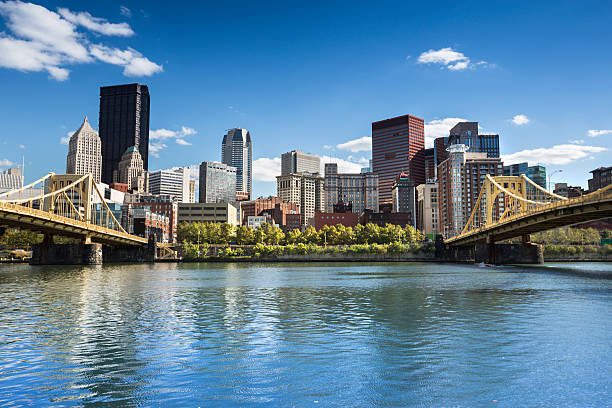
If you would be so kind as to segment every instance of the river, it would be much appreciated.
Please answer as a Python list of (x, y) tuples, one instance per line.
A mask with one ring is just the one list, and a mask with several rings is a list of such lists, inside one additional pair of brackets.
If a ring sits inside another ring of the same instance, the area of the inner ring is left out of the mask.
[(137, 406), (198, 407), (258, 406), (309, 407), (612, 407), (611, 365), (612, 361), (612, 264), (596, 263), (547, 265), (539, 267), (483, 267), (467, 265), (403, 263), (183, 264), (106, 265), (97, 267), (0, 265), (0, 406), (83, 406), (98, 407)]

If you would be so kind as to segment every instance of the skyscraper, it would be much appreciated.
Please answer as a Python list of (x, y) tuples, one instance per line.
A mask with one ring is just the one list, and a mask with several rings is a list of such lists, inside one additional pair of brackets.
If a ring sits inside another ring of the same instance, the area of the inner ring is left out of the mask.
[(226, 203), (235, 201), (236, 191), (236, 168), (219, 162), (201, 162), (199, 169), (199, 203)]
[(71, 137), (69, 143), (69, 148), (67, 157), (66, 174), (77, 174), (82, 175), (91, 173), (95, 182), (99, 183), (101, 180), (102, 156), (101, 151), (101, 142), (97, 132), (91, 127), (86, 116), (81, 126)]
[(324, 178), (318, 174), (306, 173), (294, 173), (289, 175), (277, 176), (277, 196), (284, 202), (290, 202), (299, 205), (302, 222), (303, 226), (313, 225), (314, 219), (315, 211), (324, 211), (325, 198), (324, 195)]
[(341, 202), (352, 205), (352, 212), (359, 214), (367, 209), (375, 212), (379, 212), (378, 199), (378, 175), (370, 172), (364, 173), (338, 173), (337, 163), (325, 163), (325, 182), (324, 186), (326, 207), (325, 212), (330, 213), (335, 212), (334, 207), (337, 203)]
[(528, 162), (524, 162), (505, 166), (503, 168), (503, 176), (519, 176), (524, 173), (529, 179), (540, 186), (545, 189), (547, 188), (546, 183), (546, 167), (538, 165), (532, 166), (528, 166)]
[(178, 202), (189, 202), (189, 169), (182, 167), (165, 170), (158, 170), (149, 172), (149, 191), (151, 194), (162, 195), (168, 194), (177, 198)]
[(99, 134), (102, 145), (102, 181), (109, 184), (113, 181), (113, 172), (118, 170), (118, 165), (122, 155), (128, 148), (133, 146), (138, 150), (143, 161), (143, 169), (148, 171), (149, 120), (150, 99), (147, 86), (135, 83), (126, 85), (109, 86), (100, 88), (100, 103)]
[(251, 198), (252, 188), (252, 144), (250, 134), (246, 129), (236, 128), (232, 128), (224, 135), (222, 143), (222, 163), (236, 168), (236, 192), (246, 192), (249, 200)]
[(288, 175), (288, 174), (305, 172), (312, 173), (320, 173), (320, 158), (317, 156), (304, 153), (298, 150), (294, 150), (281, 155), (281, 175)]
[(460, 122), (450, 129), (447, 145), (462, 144), (467, 146), (470, 153), (487, 153), (487, 157), (492, 158), (500, 157), (499, 140), (499, 135), (495, 133), (479, 133), (478, 122)]
[(392, 212), (405, 213), (410, 214), (410, 224), (416, 227), (417, 223), (417, 204), (416, 187), (415, 183), (411, 180), (407, 174), (402, 173), (397, 176), (392, 188), (392, 196), (393, 200), (392, 205)]
[(18, 189), (23, 187), (23, 178), (21, 170), (18, 168), (10, 168), (4, 171), (0, 171), (0, 192), (4, 192), (5, 190), (9, 190)]
[(143, 161), (138, 150), (133, 145), (126, 150), (118, 164), (118, 169), (113, 172), (112, 182), (117, 182), (129, 185), (127, 189), (132, 189), (142, 193), (146, 192), (148, 189), (148, 180), (147, 173), (143, 168)]
[(418, 184), (424, 183), (424, 154), (417, 155), (418, 152), (424, 149), (424, 123), (423, 119), (408, 115), (397, 117), (372, 123), (372, 171), (379, 175), (379, 202), (391, 202), (392, 198), (391, 189), (397, 175), (404, 171), (409, 171), (409, 176)]

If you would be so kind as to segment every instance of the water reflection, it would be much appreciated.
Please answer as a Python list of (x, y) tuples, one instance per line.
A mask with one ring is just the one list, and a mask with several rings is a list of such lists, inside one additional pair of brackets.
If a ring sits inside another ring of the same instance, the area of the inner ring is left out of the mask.
[(612, 282), (515, 268), (490, 269), (464, 265), (402, 264), (304, 264), (278, 265), (208, 264), (143, 264), (81, 268), (59, 267), (0, 266), (0, 314), (0, 405), (125, 406), (159, 405), (206, 406), (250, 405), (310, 406), (316, 402), (328, 406), (483, 406), (497, 400), (497, 406), (556, 405), (553, 396), (577, 407), (610, 400), (603, 374), (609, 366)]

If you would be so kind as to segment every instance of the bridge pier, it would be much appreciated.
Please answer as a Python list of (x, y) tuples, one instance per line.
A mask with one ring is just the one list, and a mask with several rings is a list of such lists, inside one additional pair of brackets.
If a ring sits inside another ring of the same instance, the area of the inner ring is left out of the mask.
[(474, 248), (474, 261), (477, 263), (498, 264), (540, 264), (544, 263), (542, 245), (526, 242), (517, 244), (498, 244), (492, 243), (476, 244)]

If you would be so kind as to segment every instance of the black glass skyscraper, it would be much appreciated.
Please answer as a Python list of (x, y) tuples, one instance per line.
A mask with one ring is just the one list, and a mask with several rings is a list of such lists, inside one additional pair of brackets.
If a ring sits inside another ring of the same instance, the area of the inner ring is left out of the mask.
[(118, 170), (118, 165), (122, 155), (130, 146), (135, 146), (142, 157), (144, 164), (144, 170), (148, 170), (149, 120), (150, 99), (147, 86), (135, 83), (124, 85), (100, 87), (100, 103), (99, 132), (102, 148), (102, 182), (113, 183), (113, 172)]

